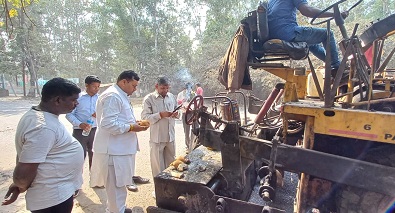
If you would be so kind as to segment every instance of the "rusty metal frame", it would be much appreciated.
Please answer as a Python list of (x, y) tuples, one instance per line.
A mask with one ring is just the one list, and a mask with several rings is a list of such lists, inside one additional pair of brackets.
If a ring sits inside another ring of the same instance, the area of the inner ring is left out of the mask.
[[(392, 196), (395, 197), (395, 168), (339, 156), (302, 148), (287, 145), (283, 144), (279, 144), (277, 150), (276, 168), (298, 173), (304, 173), (335, 182), (352, 186)], [(267, 163), (269, 162), (271, 150), (271, 142), (255, 138), (239, 136), (240, 152), (239, 156), (253, 160), (261, 160)], [(222, 132), (216, 130), (206, 129), (201, 125), (199, 139), (201, 144), (206, 146), (205, 142), (210, 141), (210, 145), (220, 149), (222, 141), (221, 136)], [(232, 170), (232, 168), (226, 168), (226, 163), (223, 169)]]

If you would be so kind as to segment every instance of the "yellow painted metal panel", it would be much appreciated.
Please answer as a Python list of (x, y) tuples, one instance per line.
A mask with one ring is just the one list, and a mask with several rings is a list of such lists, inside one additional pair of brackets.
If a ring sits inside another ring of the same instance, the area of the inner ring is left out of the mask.
[(307, 76), (305, 75), (301, 75), (303, 76), (295, 76), (296, 86), (297, 95), (299, 99), (303, 99), (305, 98), (307, 94), (306, 95), (307, 88), (306, 90), (307, 80)]
[(291, 101), (297, 101), (299, 97), (299, 99), (304, 99), (306, 95), (306, 89), (307, 75), (294, 75), (294, 69), (292, 68), (264, 68), (264, 70), (271, 73), (276, 76), (285, 80), (286, 82), (286, 87), (284, 96), (286, 100)]
[(293, 104), (286, 104), (283, 109), (285, 113), (293, 114), (297, 114), (315, 117), (314, 128), (315, 133), (339, 136), (358, 139), (369, 140), (388, 143), (395, 143), (395, 113), (377, 112), (372, 112), (360, 110), (333, 108), (322, 108), (317, 105), (305, 103), (303, 104), (297, 103)]
[(278, 77), (283, 79), (288, 82), (295, 82), (294, 79), (294, 69), (290, 68), (264, 68), (264, 70), (269, 72)]

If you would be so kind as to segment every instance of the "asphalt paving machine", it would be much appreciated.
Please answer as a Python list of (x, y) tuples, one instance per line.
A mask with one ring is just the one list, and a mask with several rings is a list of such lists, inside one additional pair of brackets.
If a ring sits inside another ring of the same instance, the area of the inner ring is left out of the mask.
[[(283, 84), (278, 82), (265, 102), (253, 97), (248, 97), (248, 111), (257, 115), (252, 123), (240, 118), (239, 105), (226, 93), (220, 93), (213, 97), (196, 96), (188, 105), (186, 120), (188, 124), (199, 122), (194, 131), (197, 136), (197, 148), (186, 156), (191, 161), (186, 170), (170, 167), (154, 178), (157, 207), (148, 207), (147, 212), (228, 212), (232, 213), (249, 212), (285, 212), (284, 209), (274, 207), (269, 203), (276, 202), (276, 193), (281, 184), (284, 171), (298, 174), (297, 194), (294, 199), (294, 212), (393, 212), (395, 197), (395, 112), (395, 80), (392, 76), (393, 69), (387, 67), (395, 51), (395, 47), (384, 58), (383, 49), (386, 40), (395, 34), (395, 14), (374, 23), (359, 36), (356, 35), (357, 24), (351, 36), (347, 35), (338, 6), (346, 0), (341, 0), (328, 7), (320, 13), (333, 9), (335, 13), (334, 19), (343, 36), (341, 44), (344, 58), (336, 75), (332, 76), (328, 65), (321, 82), (308, 56), (300, 55), (301, 49), (305, 44), (287, 44), (282, 42), (267, 40), (265, 5), (261, 4), (258, 9), (249, 13), (242, 23), (249, 42), (249, 52), (247, 62), (250, 69), (256, 69), (271, 73), (284, 80)], [(307, 58), (310, 65), (309, 75), (302, 69), (286, 65), (278, 61), (292, 59), (296, 60)], [(264, 206), (248, 202), (255, 184), (259, 185), (258, 195), (265, 201)], [(308, 98), (309, 76), (314, 83), (317, 98)], [(341, 84), (341, 79), (345, 70), (349, 70), (348, 82)], [(368, 50), (373, 52), (371, 65), (365, 55)], [(330, 29), (331, 18), (322, 22)], [(292, 54), (292, 46), (296, 46), (299, 53)], [(314, 17), (311, 24), (319, 24)], [(350, 10), (362, 2), (358, 1)]]

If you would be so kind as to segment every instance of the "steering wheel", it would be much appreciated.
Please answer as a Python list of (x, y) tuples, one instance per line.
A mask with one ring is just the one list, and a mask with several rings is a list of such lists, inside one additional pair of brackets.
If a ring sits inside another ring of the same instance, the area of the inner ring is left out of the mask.
[[(323, 23), (325, 23), (334, 19), (344, 20), (340, 13), (338, 5), (348, 0), (341, 0), (329, 6), (325, 9), (321, 11), (313, 17), (311, 21), (310, 20), (310, 24), (315, 25), (319, 25)], [(315, 20), (320, 16), (332, 8), (334, 9), (334, 17), (329, 18), (323, 21), (316, 23)], [(346, 11), (348, 12), (352, 9), (354, 8), (362, 2), (364, 0), (360, 0), (356, 3), (351, 7)]]
[(197, 110), (203, 106), (203, 97), (199, 95), (197, 96), (195, 96), (190, 102), (187, 108), (186, 107), (185, 119), (185, 123), (188, 125), (192, 125), (193, 122), (197, 120), (199, 115)]

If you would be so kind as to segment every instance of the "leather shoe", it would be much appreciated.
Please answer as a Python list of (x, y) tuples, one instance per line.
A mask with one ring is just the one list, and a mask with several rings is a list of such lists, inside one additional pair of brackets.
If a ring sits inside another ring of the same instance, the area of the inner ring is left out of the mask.
[(150, 180), (146, 178), (143, 178), (139, 176), (133, 176), (133, 178), (132, 178), (135, 183), (140, 184), (146, 184), (150, 182)]
[(136, 192), (138, 191), (138, 187), (134, 184), (130, 184), (132, 185), (127, 185), (126, 187), (129, 191)]
[(132, 213), (132, 209), (128, 208), (125, 208), (124, 213)]

